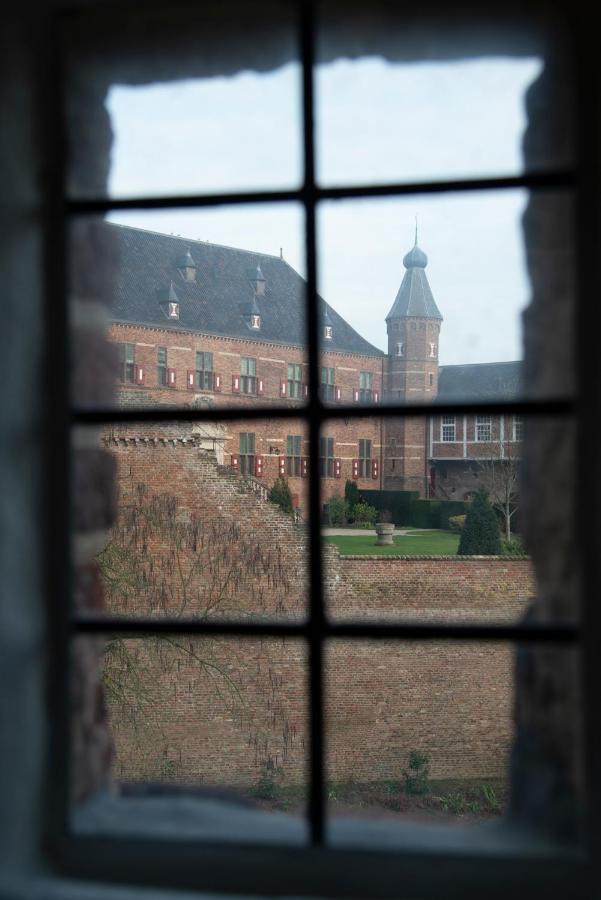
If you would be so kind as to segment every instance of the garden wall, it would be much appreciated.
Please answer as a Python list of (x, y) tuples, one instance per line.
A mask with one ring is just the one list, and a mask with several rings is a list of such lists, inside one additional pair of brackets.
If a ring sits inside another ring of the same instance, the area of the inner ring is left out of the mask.
[[(111, 612), (235, 616), (298, 619), (306, 613), (306, 534), (267, 501), (246, 490), (193, 441), (156, 433), (150, 439), (113, 434), (106, 442), (114, 456), (122, 490), (119, 519), (100, 561)], [(106, 646), (105, 675), (111, 723), (116, 746), (115, 775), (125, 781), (153, 780), (249, 787), (276, 768), (285, 782), (300, 783), (305, 779), (308, 746), (305, 653), (302, 642), (288, 639), (174, 637), (158, 639), (112, 639)], [(441, 642), (331, 641), (326, 648), (326, 738), (329, 776), (335, 780), (399, 779), (412, 749), (430, 754), (432, 776), (489, 777), (504, 774), (512, 733), (512, 651), (504, 645)], [(331, 545), (325, 552), (326, 593), (330, 615), (358, 619), (424, 618), (429, 621), (506, 621), (519, 618), (533, 589), (529, 561), (520, 559), (359, 557), (341, 557)]]

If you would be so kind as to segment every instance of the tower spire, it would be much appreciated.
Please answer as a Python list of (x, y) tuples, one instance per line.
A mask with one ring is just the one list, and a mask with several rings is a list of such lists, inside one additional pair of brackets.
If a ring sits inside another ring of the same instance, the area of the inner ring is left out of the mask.
[(418, 239), (418, 217), (416, 213), (415, 218), (415, 239), (414, 246), (417, 247)]

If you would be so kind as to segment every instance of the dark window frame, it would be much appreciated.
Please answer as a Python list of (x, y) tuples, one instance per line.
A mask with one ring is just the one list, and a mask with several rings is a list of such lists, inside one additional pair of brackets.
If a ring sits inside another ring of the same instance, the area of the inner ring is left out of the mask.
[(250, 395), (257, 395), (257, 361), (256, 357), (241, 357), (240, 362), (240, 393)]
[(335, 477), (335, 437), (322, 435), (324, 436), (320, 436), (319, 447), (319, 469), (320, 477), (327, 478)]
[(157, 346), (157, 384), (160, 386), (167, 386), (168, 353), (166, 346)]
[(238, 470), (240, 475), (249, 476), (254, 476), (255, 472), (256, 450), (256, 436), (254, 432), (239, 432), (239, 466)]
[[(135, 344), (127, 342), (119, 342), (120, 362), (120, 382), (123, 384), (136, 384), (135, 354)], [(127, 358), (130, 354), (131, 359)], [(131, 347), (131, 352), (128, 351)]]
[[(213, 351), (196, 351), (195, 358), (195, 373), (194, 378), (196, 387), (202, 390), (214, 390)], [(198, 365), (201, 361), (201, 366)], [(207, 360), (209, 364), (207, 367)]]
[(372, 472), (373, 444), (371, 439), (364, 438), (358, 440), (358, 473), (360, 478), (372, 478)]
[(302, 435), (296, 435), (288, 434), (286, 441), (286, 469), (288, 477), (301, 477), (302, 442)]

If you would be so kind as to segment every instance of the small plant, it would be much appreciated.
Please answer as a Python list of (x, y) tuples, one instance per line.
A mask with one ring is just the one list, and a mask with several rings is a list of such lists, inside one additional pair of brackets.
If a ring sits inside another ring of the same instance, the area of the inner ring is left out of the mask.
[(444, 795), (440, 798), (441, 805), (445, 812), (455, 815), (462, 815), (466, 810), (466, 802), (463, 796), (458, 792)]
[(453, 532), (457, 533), (461, 533), (465, 524), (466, 515), (460, 515), (454, 516), (448, 518), (449, 525), (449, 529)]
[(269, 500), (279, 506), (283, 512), (291, 515), (293, 511), (292, 502), (292, 497), (288, 482), (286, 479), (280, 476), (274, 483), (269, 492)]
[(275, 766), (272, 760), (268, 759), (262, 766), (262, 772), (260, 778), (251, 790), (252, 795), (258, 799), (269, 800), (274, 800), (278, 797), (279, 791), (279, 780), (282, 774), (282, 769)]
[(501, 541), (501, 551), (503, 556), (523, 556), (525, 552), (521, 538), (515, 535), (509, 539), (505, 539)]
[(326, 505), (326, 515), (330, 525), (335, 526), (345, 525), (346, 521), (346, 505), (344, 500), (340, 495), (332, 496)]
[(404, 770), (403, 775), (405, 786), (405, 791), (407, 794), (420, 795), (426, 794), (430, 791), (429, 774), (429, 755), (416, 751), (411, 751), (409, 758), (409, 770)]
[(500, 804), (493, 787), (489, 784), (484, 784), (482, 787), (482, 793), (486, 804), (491, 811), (497, 812), (500, 808)]
[(350, 517), (355, 524), (373, 526), (377, 520), (378, 516), (378, 512), (376, 508), (363, 501), (361, 501), (354, 506), (352, 508)]

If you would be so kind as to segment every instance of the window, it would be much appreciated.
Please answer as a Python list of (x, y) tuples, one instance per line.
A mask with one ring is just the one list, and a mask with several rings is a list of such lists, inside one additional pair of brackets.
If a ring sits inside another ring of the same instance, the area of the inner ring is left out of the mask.
[(404, 342), (397, 342), (395, 346), (395, 350), (396, 356), (401, 357), (403, 357), (405, 353), (405, 346)]
[(287, 396), (292, 399), (300, 399), (302, 396), (302, 366), (299, 364), (288, 364), (287, 392)]
[(241, 375), (240, 380), (240, 392), (247, 394), (257, 394), (256, 362), (256, 358), (251, 358), (241, 357), (240, 371)]
[(255, 475), (255, 433), (242, 433), (241, 431), (239, 438), (240, 455), (239, 460), (239, 471), (241, 475)]
[(492, 438), (492, 417), (488, 415), (481, 415), (476, 417), (476, 442), (490, 442)]
[(373, 399), (373, 372), (360, 371), (359, 401), (363, 403), (370, 403)]
[(196, 368), (195, 375), (196, 387), (202, 390), (212, 390), (214, 386), (213, 375), (213, 353), (200, 351), (196, 353)]
[(368, 439), (359, 439), (359, 477), (364, 478), (371, 478), (372, 474), (372, 442)]
[(162, 386), (167, 386), (167, 349), (164, 347), (159, 347), (157, 351), (157, 383)]
[(287, 452), (286, 469), (288, 477), (301, 477), (301, 471), (302, 441), (301, 435), (287, 435)]
[(513, 415), (513, 435), (512, 440), (515, 442), (519, 442), (523, 441), (523, 416)]
[(455, 416), (449, 415), (445, 415), (441, 417), (441, 442), (454, 442), (456, 439), (456, 421)]
[(335, 473), (334, 468), (334, 437), (320, 437), (320, 475), (324, 477), (333, 477)]
[(135, 346), (131, 343), (119, 343), (120, 361), (120, 380), (124, 383), (135, 383)]
[(323, 367), (321, 369), (321, 392), (322, 400), (327, 401), (335, 400), (335, 368)]
[(436, 345), (434, 342), (430, 342), (429, 345), (429, 354), (430, 358), (435, 358), (436, 356)]

